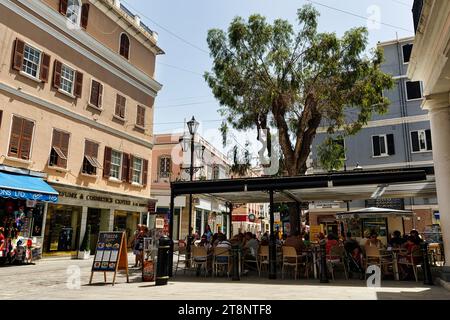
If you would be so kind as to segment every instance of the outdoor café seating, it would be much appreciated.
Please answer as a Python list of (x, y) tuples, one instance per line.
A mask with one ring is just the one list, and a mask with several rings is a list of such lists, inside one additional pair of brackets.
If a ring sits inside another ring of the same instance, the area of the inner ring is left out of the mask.
[(386, 271), (388, 266), (393, 266), (394, 263), (392, 258), (392, 254), (386, 252), (375, 246), (366, 246), (365, 249), (365, 271), (369, 265), (376, 265), (381, 269), (382, 273), (384, 269)]
[(267, 246), (260, 246), (259, 251), (258, 258), (259, 262), (258, 267), (258, 275), (261, 276), (261, 272), (264, 265), (264, 269), (268, 272), (269, 266), (269, 247)]
[(332, 246), (330, 249), (330, 254), (327, 255), (327, 264), (328, 268), (331, 273), (333, 281), (335, 278), (335, 269), (338, 265), (343, 266), (345, 277), (348, 281), (347, 261), (346, 263), (345, 248), (342, 246)]
[(201, 271), (204, 271), (205, 277), (208, 275), (208, 253), (206, 248), (204, 247), (192, 246), (191, 249), (192, 250), (191, 263), (192, 267), (197, 270), (197, 273), (201, 273)]
[(297, 279), (297, 275), (300, 268), (298, 268), (304, 266), (306, 275), (309, 279), (309, 274), (308, 270), (307, 261), (306, 257), (302, 255), (298, 255), (295, 248), (293, 247), (287, 246), (283, 246), (282, 249), (282, 278), (283, 280), (287, 269), (293, 267), (294, 271), (294, 279), (296, 280)]
[(228, 248), (216, 247), (215, 249), (214, 247), (213, 258), (213, 273), (215, 276), (219, 276), (218, 275), (219, 270), (225, 270), (226, 272), (228, 277), (229, 277), (231, 268), (231, 256), (230, 251)]

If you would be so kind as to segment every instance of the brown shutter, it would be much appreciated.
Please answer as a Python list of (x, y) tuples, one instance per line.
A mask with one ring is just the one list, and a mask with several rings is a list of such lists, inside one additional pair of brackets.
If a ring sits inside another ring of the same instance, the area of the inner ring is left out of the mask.
[(29, 121), (24, 119), (23, 122), (22, 133), (20, 141), (20, 158), (25, 160), (29, 160), (30, 159), (30, 155), (32, 139), (34, 124), (32, 121)]
[(137, 113), (136, 124), (143, 127), (145, 124), (145, 108), (141, 106), (138, 106), (137, 109)]
[(20, 71), (22, 70), (23, 62), (24, 58), (25, 42), (22, 41), (18, 39), (16, 39), (15, 42), (13, 60), (13, 69)]
[(99, 84), (97, 81), (93, 80), (92, 79), (91, 90), (90, 103), (93, 105), (98, 107), (98, 98)]
[(59, 11), (61, 14), (66, 15), (68, 6), (68, 1), (66, 0), (60, 0)]
[(103, 89), (103, 85), (99, 83), (98, 90), (98, 105), (97, 105), (100, 109), (102, 106), (102, 99)]
[(61, 80), (62, 64), (60, 61), (56, 60), (55, 59), (54, 67), (53, 86), (57, 89), (59, 89), (61, 85)]
[(130, 155), (125, 153), (123, 153), (122, 158), (122, 181), (127, 182), (129, 182), (129, 167)]
[(128, 180), (130, 183), (134, 180), (132, 180), (133, 172), (133, 165), (134, 157), (135, 156), (131, 155), (129, 157), (129, 175)]
[(125, 117), (125, 110), (126, 98), (118, 94), (117, 95), (116, 102), (115, 115), (120, 117), (123, 118)]
[(111, 163), (111, 159), (112, 149), (109, 147), (105, 147), (104, 157), (103, 172), (103, 176), (104, 178), (108, 178), (110, 177)]
[(19, 148), (21, 135), (23, 119), (15, 116), (13, 116), (12, 124), (11, 129), (11, 134), (9, 147), (8, 151), (8, 155), (18, 157), (19, 155)]
[(0, 111), (0, 127), (1, 129), (2, 119), (3, 112), (1, 109)]
[(77, 72), (76, 72), (75, 77), (75, 84), (74, 93), (76, 97), (81, 98), (82, 94), (83, 78), (83, 73)]
[(90, 8), (89, 4), (84, 4), (82, 5), (81, 14), (81, 27), (85, 29), (86, 29), (88, 24), (89, 8)]
[(40, 80), (46, 83), (47, 81), (48, 83), (50, 64), (50, 56), (47, 54), (43, 53), (42, 56), (40, 70)]
[(94, 143), (90, 141), (86, 140), (85, 143), (85, 155), (87, 156), (91, 156), (91, 158), (94, 154)]
[(149, 161), (144, 159), (143, 162), (143, 166), (142, 179), (142, 183), (145, 187), (147, 185), (148, 175), (148, 169)]
[(60, 143), (60, 149), (64, 154), (66, 158), (67, 159), (63, 159), (59, 158), (59, 166), (63, 168), (67, 168), (68, 150), (68, 148), (70, 136), (68, 133), (65, 133), (61, 132)]

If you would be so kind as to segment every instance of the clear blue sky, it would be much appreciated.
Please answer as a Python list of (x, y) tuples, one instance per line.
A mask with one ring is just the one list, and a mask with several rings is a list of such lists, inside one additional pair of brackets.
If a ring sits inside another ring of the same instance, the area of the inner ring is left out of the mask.
[[(227, 29), (234, 16), (241, 16), (245, 18), (254, 13), (259, 13), (270, 19), (283, 18), (296, 25), (296, 10), (309, 1), (305, 0), (122, 0), (123, 4), (141, 17), (142, 21), (159, 34), (158, 44), (167, 54), (157, 57), (156, 80), (164, 85), (155, 102), (154, 133), (168, 133), (182, 130), (184, 120), (189, 119), (194, 115), (201, 123), (200, 133), (207, 137), (216, 146), (221, 144), (217, 129), (220, 124), (220, 116), (217, 111), (218, 105), (209, 88), (202, 77), (203, 73), (211, 68), (211, 60), (206, 41), (207, 31), (212, 28)], [(378, 41), (385, 41), (413, 35), (413, 26), (411, 10), (413, 0), (316, 0), (314, 5), (321, 13), (319, 24), (320, 31), (335, 32), (339, 35), (352, 27), (361, 26), (369, 27), (370, 46), (374, 47)], [(244, 138), (242, 134), (236, 134), (241, 143)], [(380, 20), (381, 25), (373, 21)], [(253, 135), (248, 137), (255, 139)]]

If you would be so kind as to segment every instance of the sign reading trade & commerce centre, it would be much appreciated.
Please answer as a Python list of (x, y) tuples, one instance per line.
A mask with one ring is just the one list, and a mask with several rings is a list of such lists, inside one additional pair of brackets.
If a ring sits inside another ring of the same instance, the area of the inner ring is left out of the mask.
[(59, 194), (60, 198), (60, 202), (89, 201), (100, 202), (112, 205), (126, 206), (133, 207), (139, 207), (146, 208), (146, 210), (148, 206), (148, 202), (140, 202), (126, 199), (116, 198), (106, 196), (87, 194), (74, 192), (70, 192), (60, 191)]

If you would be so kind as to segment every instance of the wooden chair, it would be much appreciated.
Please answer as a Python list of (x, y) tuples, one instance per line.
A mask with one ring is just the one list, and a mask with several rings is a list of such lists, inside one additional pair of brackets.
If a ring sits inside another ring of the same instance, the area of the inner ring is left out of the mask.
[(423, 258), (421, 250), (419, 246), (418, 246), (409, 254), (399, 254), (397, 264), (402, 265), (411, 266), (413, 270), (414, 276), (417, 283), (418, 281), (418, 267), (421, 267)]
[(205, 278), (207, 276), (208, 272), (208, 253), (206, 247), (191, 246), (192, 253), (191, 258), (191, 266), (195, 269), (204, 270), (205, 274)]
[(301, 255), (297, 255), (296, 249), (294, 247), (284, 246), (282, 248), (283, 259), (282, 257), (282, 279), (284, 279), (285, 269), (287, 266), (292, 267), (294, 267), (295, 276), (294, 274), (295, 281), (297, 279), (298, 267), (303, 265), (305, 267), (308, 278), (308, 272), (307, 263), (303, 261), (303, 256)]
[(269, 247), (267, 246), (260, 246), (259, 251), (258, 258), (259, 262), (258, 267), (259, 265), (258, 272), (259, 276), (261, 276), (262, 266), (267, 266), (267, 270), (266, 268), (267, 272), (269, 268)]
[[(220, 248), (215, 247), (217, 248), (214, 248), (213, 257), (213, 272), (216, 277), (220, 268), (226, 267), (227, 273), (227, 275), (229, 278), (231, 266), (231, 258), (230, 249), (226, 248), (218, 247)], [(222, 261), (221, 260), (225, 258), (226, 256), (226, 261)]]
[[(385, 268), (390, 265), (394, 266), (393, 265), (392, 255), (390, 254), (386, 254), (382, 253), (378, 247), (374, 246), (365, 246), (365, 271), (369, 265), (378, 265), (383, 272), (383, 268)], [(367, 273), (366, 276), (367, 278)]]
[(186, 261), (187, 263), (186, 256), (186, 251), (187, 253), (186, 247), (186, 243), (183, 241), (181, 240), (177, 243), (179, 244), (174, 244), (174, 254), (177, 255), (177, 261), (176, 265), (175, 274), (175, 276), (177, 272), (179, 267), (180, 262), (183, 263), (184, 263), (184, 273), (186, 273)]
[(344, 266), (343, 267), (346, 280), (348, 280), (347, 266), (345, 254), (345, 248), (342, 246), (332, 246), (330, 249), (330, 253), (327, 257), (327, 264), (332, 276), (332, 280), (336, 279), (335, 278), (334, 272), (335, 266), (340, 265)]

